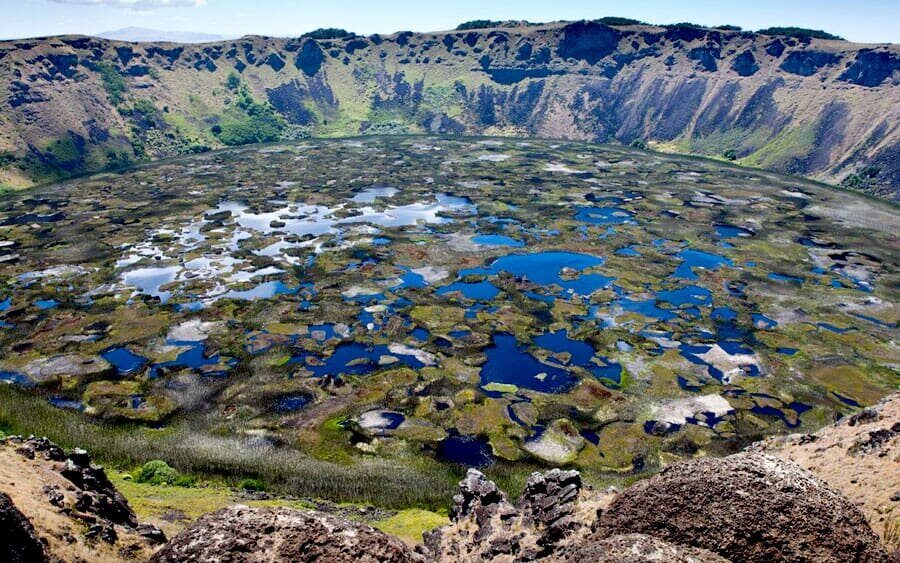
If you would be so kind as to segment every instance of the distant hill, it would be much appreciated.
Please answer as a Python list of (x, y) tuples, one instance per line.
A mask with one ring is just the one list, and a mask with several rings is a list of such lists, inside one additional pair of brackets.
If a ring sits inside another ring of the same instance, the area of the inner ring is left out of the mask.
[(818, 31), (787, 28), (750, 32), (727, 27), (712, 29), (685, 23), (663, 27), (609, 17), (605, 20), (532, 24), (487, 21), (462, 24), (467, 29), (442, 32), (362, 36), (332, 28), (294, 38), (252, 36), (203, 44), (127, 43), (78, 35), (0, 42), (0, 190), (56, 180), (69, 175), (220, 146), (312, 136), (415, 133), (563, 138), (616, 143), (723, 158), (741, 164), (811, 177), (900, 201), (900, 46), (864, 44), (826, 38)]
[(127, 27), (121, 29), (100, 33), (98, 37), (112, 40), (132, 42), (161, 42), (184, 43), (203, 43), (221, 41), (226, 39), (226, 36), (212, 34), (177, 31), (168, 31), (137, 27)]

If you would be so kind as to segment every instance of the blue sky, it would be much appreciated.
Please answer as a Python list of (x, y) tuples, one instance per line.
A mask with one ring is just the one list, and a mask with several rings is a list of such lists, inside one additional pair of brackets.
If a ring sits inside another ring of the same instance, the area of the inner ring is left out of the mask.
[(386, 33), (403, 30), (426, 31), (450, 29), (463, 21), (474, 19), (522, 19), (537, 21), (590, 19), (609, 15), (631, 17), (654, 23), (692, 22), (707, 25), (731, 24), (753, 29), (778, 25), (793, 25), (827, 30), (857, 42), (900, 42), (900, 0), (696, 0), (692, 1), (650, 0), (610, 1), (596, 0), (216, 0), (0, 0), (4, 16), (0, 21), (0, 38), (14, 38), (69, 33), (93, 34), (129, 26), (145, 27), (165, 30), (201, 32), (230, 36), (253, 34), (295, 36), (319, 27), (341, 27), (361, 34)]

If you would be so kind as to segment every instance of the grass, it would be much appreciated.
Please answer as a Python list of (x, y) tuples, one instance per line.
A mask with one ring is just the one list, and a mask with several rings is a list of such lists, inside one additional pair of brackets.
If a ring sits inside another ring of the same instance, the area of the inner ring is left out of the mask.
[(189, 419), (176, 420), (167, 429), (155, 430), (132, 424), (110, 424), (91, 420), (83, 415), (54, 408), (41, 398), (23, 393), (6, 386), (0, 386), (0, 432), (45, 436), (66, 448), (83, 447), (103, 463), (121, 468), (132, 468), (154, 459), (164, 460), (180, 472), (235, 485), (242, 479), (262, 479), (273, 493), (326, 499), (337, 502), (359, 502), (387, 508), (446, 508), (460, 477), (459, 472), (421, 456), (400, 460), (348, 460), (344, 463), (318, 460), (292, 448), (253, 445), (238, 437), (213, 435), (192, 430), (200, 425)]
[(422, 542), (422, 533), (449, 523), (448, 516), (421, 509), (408, 509), (399, 512), (389, 518), (371, 523), (374, 527), (384, 532), (398, 537), (408, 544), (417, 544)]

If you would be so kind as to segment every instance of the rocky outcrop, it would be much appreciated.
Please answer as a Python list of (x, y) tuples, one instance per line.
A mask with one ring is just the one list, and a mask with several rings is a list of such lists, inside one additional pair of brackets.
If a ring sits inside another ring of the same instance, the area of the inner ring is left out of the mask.
[(422, 557), (414, 553), (399, 540), (368, 526), (339, 519), (322, 513), (301, 511), (287, 508), (253, 508), (237, 505), (203, 516), (175, 538), (150, 560), (156, 563), (183, 563), (216, 561), (247, 562), (290, 561), (297, 562), (352, 561), (364, 563), (400, 563), (424, 561)]
[[(48, 560), (98, 560), (111, 561), (146, 558), (160, 544), (166, 541), (164, 534), (153, 526), (140, 524), (127, 501), (109, 480), (103, 468), (93, 463), (86, 451), (77, 449), (68, 453), (45, 438), (25, 438), (14, 436), (0, 441), (0, 496), (4, 520), (11, 523), (2, 530), (13, 529), (9, 507), (18, 507), (22, 519), (17, 526), (16, 542), (22, 545), (27, 537), (38, 537)], [(35, 561), (41, 559), (27, 558), (22, 561)], [(9, 560), (0, 554), (0, 560)]]
[(17, 509), (8, 495), (0, 492), (0, 545), (0, 560), (10, 563), (35, 563), (47, 560), (43, 545), (38, 538), (32, 525), (26, 517)]
[(886, 553), (862, 513), (846, 499), (811, 474), (792, 463), (759, 453), (741, 453), (721, 459), (703, 458), (670, 466), (653, 478), (637, 483), (619, 495), (602, 514), (598, 523), (598, 537), (608, 537), (623, 533), (643, 533), (678, 544), (709, 549), (731, 560), (745, 562), (810, 561), (839, 563), (849, 561), (887, 561)]
[(471, 468), (460, 485), (460, 492), (454, 497), (450, 513), (451, 524), (425, 534), (424, 543), (418, 550), (430, 560), (453, 562), (487, 561), (502, 562), (539, 560), (552, 560), (557, 552), (575, 544), (589, 535), (598, 510), (607, 502), (611, 496), (584, 486), (578, 472), (555, 469), (545, 473), (534, 473), (528, 479), (521, 497), (515, 505), (511, 503), (505, 493), (478, 471)]

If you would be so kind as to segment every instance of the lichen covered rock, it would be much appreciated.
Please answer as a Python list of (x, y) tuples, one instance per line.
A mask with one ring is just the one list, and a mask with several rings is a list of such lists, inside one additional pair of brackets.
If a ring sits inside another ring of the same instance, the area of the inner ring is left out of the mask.
[(599, 537), (609, 537), (624, 533), (644, 533), (677, 544), (707, 549), (734, 561), (751, 562), (800, 561), (834, 562), (859, 561), (887, 561), (887, 555), (863, 514), (840, 494), (799, 466), (764, 454), (742, 453), (719, 459), (703, 458), (670, 466), (654, 477), (631, 486), (617, 497), (599, 519)]

